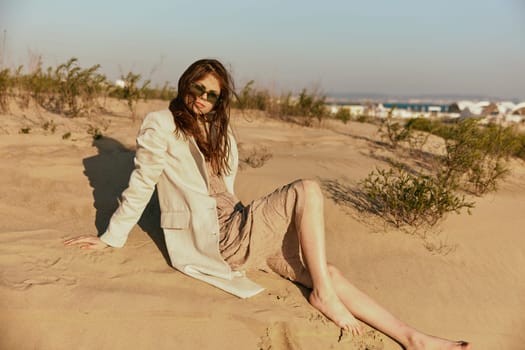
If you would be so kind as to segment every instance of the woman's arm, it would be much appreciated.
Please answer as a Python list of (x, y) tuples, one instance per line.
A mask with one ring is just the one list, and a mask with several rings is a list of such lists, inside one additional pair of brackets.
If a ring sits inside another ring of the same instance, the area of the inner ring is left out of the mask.
[(143, 211), (150, 199), (154, 190), (155, 186), (164, 170), (168, 140), (169, 137), (173, 137), (172, 131), (167, 127), (162, 124), (162, 115), (159, 113), (151, 113), (145, 118), (138, 135), (137, 140), (137, 151), (134, 159), (135, 167), (130, 177), (128, 187), (123, 193), (119, 207), (112, 217), (105, 233), (100, 238), (105, 244), (115, 247), (122, 247), (127, 239), (129, 233), (133, 227), (138, 221)]
[(81, 249), (102, 249), (108, 246), (117, 247), (123, 247), (132, 228), (138, 221), (153, 192), (165, 166), (168, 137), (174, 137), (169, 125), (163, 125), (162, 113), (151, 113), (144, 119), (137, 138), (137, 151), (134, 159), (135, 167), (131, 175), (127, 189), (123, 193), (119, 207), (113, 215), (105, 233), (99, 237), (93, 236), (82, 236), (63, 241), (67, 245), (81, 244)]

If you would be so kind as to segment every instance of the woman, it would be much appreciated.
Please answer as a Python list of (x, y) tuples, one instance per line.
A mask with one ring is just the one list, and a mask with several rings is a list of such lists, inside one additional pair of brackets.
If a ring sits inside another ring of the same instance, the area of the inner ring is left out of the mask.
[(250, 297), (263, 289), (248, 279), (239, 268), (268, 267), (283, 276), (310, 288), (309, 302), (340, 327), (356, 334), (361, 334), (361, 328), (355, 317), (385, 333), (408, 349), (468, 349), (469, 343), (451, 341), (426, 335), (403, 323), (351, 284), (335, 266), (326, 261), (322, 193), (316, 182), (307, 180), (296, 181), (277, 190), (265, 197), (243, 206), (234, 195), (233, 185), (238, 163), (237, 147), (229, 127), (229, 105), (235, 89), (230, 74), (218, 60), (204, 59), (194, 62), (181, 76), (178, 86), (178, 96), (171, 102), (168, 110), (147, 114), (137, 138), (138, 146), (135, 159), (135, 167), (118, 209), (112, 217), (106, 232), (99, 237), (83, 236), (65, 241), (66, 245), (80, 244), (81, 249), (100, 249), (123, 246), (132, 227), (137, 221), (157, 185), (161, 214), (161, 222), (171, 262), (180, 271), (241, 297)]

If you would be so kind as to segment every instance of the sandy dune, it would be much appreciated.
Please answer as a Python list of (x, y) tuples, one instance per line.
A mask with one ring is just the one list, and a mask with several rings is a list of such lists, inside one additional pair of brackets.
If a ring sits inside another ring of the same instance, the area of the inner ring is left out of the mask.
[[(124, 248), (91, 253), (62, 245), (62, 239), (80, 234), (95, 233), (104, 229), (131, 172), (135, 137), (139, 124), (127, 119), (124, 105), (111, 101), (113, 114), (71, 120), (35, 110), (17, 110), (1, 116), (0, 145), (0, 349), (382, 349), (400, 349), (399, 345), (380, 333), (367, 327), (364, 336), (354, 338), (344, 334), (306, 303), (305, 290), (272, 274), (254, 270), (250, 275), (267, 289), (257, 297), (241, 300), (196, 280), (186, 277), (169, 266), (158, 219), (158, 208), (154, 203), (149, 206)], [(525, 345), (525, 219), (525, 164), (512, 162), (512, 173), (498, 192), (476, 199), (477, 204), (471, 215), (451, 215), (425, 239), (383, 226), (377, 218), (361, 216), (344, 200), (336, 201), (330, 189), (337, 185), (352, 186), (375, 167), (386, 165), (378, 153), (376, 127), (366, 124), (327, 124), (325, 128), (306, 128), (253, 115), (235, 115), (233, 119), (239, 142), (245, 153), (253, 147), (264, 148), (273, 155), (262, 168), (245, 167), (239, 174), (236, 186), (237, 195), (246, 203), (296, 178), (316, 178), (326, 192), (326, 217), (329, 260), (339, 266), (351, 280), (407, 322), (428, 333), (471, 341), (476, 349), (523, 349)], [(86, 131), (89, 124), (98, 125), (109, 122), (104, 139), (94, 143)], [(164, 107), (164, 101), (140, 105), (140, 114)], [(42, 130), (41, 123), (54, 119), (56, 132)], [(29, 134), (18, 134), (21, 127), (32, 127)], [(68, 139), (61, 139), (66, 132), (72, 133)]]

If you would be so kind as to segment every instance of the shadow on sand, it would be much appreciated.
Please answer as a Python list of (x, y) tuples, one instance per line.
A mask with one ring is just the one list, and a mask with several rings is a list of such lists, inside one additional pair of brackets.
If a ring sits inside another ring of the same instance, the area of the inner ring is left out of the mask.
[[(84, 174), (88, 177), (90, 185), (93, 189), (94, 205), (96, 212), (95, 224), (99, 236), (104, 233), (109, 223), (111, 216), (115, 212), (119, 205), (119, 199), (122, 193), (127, 187), (130, 176), (134, 168), (133, 158), (136, 152), (132, 149), (126, 148), (123, 144), (113, 138), (103, 137), (93, 142), (98, 151), (97, 155), (83, 159), (84, 170)], [(156, 189), (137, 224), (148, 234), (162, 254), (167, 263), (171, 265), (164, 239), (164, 235), (160, 223), (160, 209), (158, 199)]]

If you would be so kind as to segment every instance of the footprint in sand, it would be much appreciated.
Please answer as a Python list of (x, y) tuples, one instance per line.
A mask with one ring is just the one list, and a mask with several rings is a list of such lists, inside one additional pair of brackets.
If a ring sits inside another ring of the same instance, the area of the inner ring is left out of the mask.
[(284, 322), (276, 322), (266, 329), (265, 333), (260, 339), (258, 346), (258, 350), (282, 349), (293, 350), (300, 349), (293, 339), (290, 333), (288, 325)]
[(2, 279), (2, 283), (14, 289), (25, 290), (33, 286), (38, 285), (56, 284), (65, 285), (72, 285), (76, 284), (76, 279), (68, 277), (48, 276), (42, 276), (38, 277), (27, 279), (20, 282), (11, 281), (6, 279)]
[(63, 261), (61, 257), (53, 258), (42, 258), (31, 256), (17, 254), (17, 256), (10, 260), (14, 263), (9, 266), (5, 267), (1, 274), (0, 284), (16, 290), (26, 290), (34, 286), (40, 286), (53, 284), (56, 285), (63, 285), (67, 286), (76, 285), (77, 279), (64, 273), (67, 269), (67, 263)]
[(338, 340), (338, 343), (345, 344), (351, 343), (356, 350), (382, 350), (384, 347), (383, 338), (384, 336), (377, 331), (373, 329), (369, 329), (359, 336), (354, 337), (350, 334), (346, 332), (341, 331), (341, 334)]
[(304, 350), (331, 349), (360, 350), (384, 350), (383, 335), (373, 329), (369, 329), (359, 336), (354, 336), (345, 333), (338, 336), (338, 330), (329, 325), (319, 325), (312, 327), (300, 322), (288, 321), (276, 322), (266, 328), (265, 333), (260, 339), (258, 345), (259, 350), (281, 349), (291, 350), (300, 349)]

